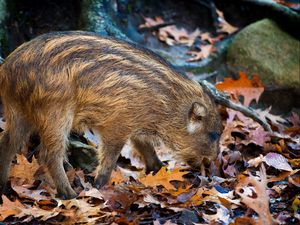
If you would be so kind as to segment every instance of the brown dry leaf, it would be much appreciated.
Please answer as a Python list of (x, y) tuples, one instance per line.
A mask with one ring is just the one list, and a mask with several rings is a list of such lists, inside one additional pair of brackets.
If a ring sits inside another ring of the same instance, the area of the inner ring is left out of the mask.
[(44, 194), (48, 192), (47, 191), (43, 189), (35, 190), (31, 190), (32, 185), (18, 185), (14, 179), (12, 179), (11, 184), (12, 189), (17, 192), (18, 196), (21, 198), (25, 198), (33, 200), (38, 202), (42, 200), (50, 200), (51, 198), (51, 197)]
[(201, 50), (200, 52), (192, 51), (188, 52), (188, 54), (193, 56), (193, 57), (186, 60), (189, 62), (198, 61), (202, 59), (207, 58), (212, 52), (216, 51), (215, 47), (212, 45), (201, 45)]
[(280, 116), (274, 115), (270, 113), (271, 109), (271, 107), (268, 108), (264, 110), (258, 109), (254, 110), (260, 115), (260, 117), (269, 119), (272, 123), (273, 124), (278, 126), (282, 126), (283, 123), (286, 123), (286, 120)]
[(169, 26), (165, 27), (164, 27), (160, 29), (159, 28), (158, 35), (159, 40), (165, 42), (169, 45), (173, 45), (177, 43), (183, 43), (188, 42), (189, 38), (189, 35), (187, 31), (183, 28), (178, 28), (174, 25)]
[(128, 180), (126, 177), (125, 178), (121, 170), (119, 170), (121, 169), (117, 167), (116, 170), (113, 170), (110, 180), (110, 183), (113, 184), (119, 184), (124, 182)]
[(10, 173), (10, 177), (17, 178), (21, 178), (22, 180), (26, 180), (26, 182), (33, 183), (34, 181), (34, 176), (40, 166), (37, 161), (35, 157), (34, 156), (31, 163), (27, 160), (25, 156), (17, 154), (17, 163), (12, 166)]
[(270, 213), (269, 204), (269, 196), (267, 195), (266, 188), (267, 184), (265, 168), (262, 165), (260, 172), (260, 181), (255, 177), (250, 174), (249, 173), (249, 177), (243, 176), (245, 175), (240, 175), (239, 178), (238, 183), (235, 189), (236, 193), (240, 195), (241, 197), (241, 201), (249, 207), (253, 209), (259, 216), (257, 223), (257, 224), (261, 225), (270, 224), (270, 225), (274, 222), (272, 217)]
[(185, 178), (181, 177), (189, 172), (181, 172), (179, 168), (175, 169), (172, 171), (167, 171), (166, 167), (162, 167), (155, 175), (151, 174), (148, 175), (140, 179), (140, 182), (146, 186), (150, 187), (154, 187), (162, 185), (163, 186), (168, 190), (176, 190), (174, 186), (169, 182), (174, 180), (179, 181), (184, 181), (184, 179)]
[(257, 167), (264, 161), (264, 157), (261, 153), (260, 156), (257, 157), (252, 159), (247, 162), (249, 165), (250, 166)]
[(203, 213), (203, 218), (208, 221), (209, 221), (211, 225), (212, 223), (219, 224), (229, 224), (230, 218), (230, 211), (225, 207), (221, 205), (218, 204), (216, 205), (215, 206), (217, 210), (217, 213), (215, 214), (207, 214)]
[(164, 22), (164, 20), (159, 16), (157, 16), (153, 18), (147, 17), (143, 17), (145, 21), (145, 23), (140, 25), (139, 24), (139, 28), (145, 28), (145, 27), (149, 28), (157, 25), (165, 23)]
[(244, 105), (248, 107), (250, 104), (252, 100), (256, 100), (256, 103), (258, 101), (260, 97), (264, 90), (264, 88), (262, 84), (257, 75), (253, 75), (253, 76), (252, 80), (249, 80), (244, 72), (239, 72), (240, 77), (238, 80), (234, 80), (230, 78), (224, 78), (224, 81), (215, 85), (217, 89), (227, 92), (234, 95), (237, 100), (239, 95), (240, 96), (244, 96)]
[(271, 177), (267, 179), (268, 184), (270, 182), (274, 182), (281, 181), (294, 174), (298, 172), (299, 170), (300, 172), (300, 169), (298, 169), (296, 170), (283, 172), (278, 175), (274, 176)]
[(0, 221), (4, 221), (7, 217), (12, 216), (18, 215), (23, 210), (27, 208), (17, 200), (13, 202), (8, 199), (5, 195), (2, 195), (3, 203), (4, 204), (0, 205)]
[[(157, 33), (158, 39), (163, 42), (164, 42), (169, 45), (179, 44), (183, 44), (188, 46), (192, 46), (194, 43), (196, 39), (200, 34), (199, 28), (194, 31), (190, 33), (185, 29), (183, 28), (178, 28), (174, 25), (170, 25), (170, 26), (163, 27), (158, 29), (158, 32), (153, 33)], [(145, 24), (140, 25), (139, 28), (150, 27), (151, 27), (164, 23), (164, 20), (160, 17), (158, 16), (154, 18), (144, 17), (145, 23)]]
[(58, 208), (55, 208), (50, 210), (46, 210), (39, 208), (35, 205), (29, 208), (24, 209), (17, 215), (16, 216), (20, 218), (22, 218), (26, 216), (31, 220), (33, 216), (33, 218), (38, 218), (38, 220), (43, 221), (45, 221), (58, 215), (62, 211)]
[(103, 198), (103, 196), (99, 190), (95, 188), (92, 188), (88, 190), (84, 190), (80, 192), (79, 197), (91, 197), (96, 198), (102, 200)]
[(256, 221), (255, 220), (255, 219), (248, 217), (239, 217), (235, 219), (234, 222), (231, 222), (230, 225), (257, 225)]
[(238, 28), (231, 25), (226, 21), (224, 17), (223, 12), (219, 11), (221, 10), (216, 10), (217, 13), (219, 17), (220, 23), (221, 28), (217, 31), (221, 32), (225, 32), (229, 34), (233, 33), (238, 30)]
[(64, 224), (85, 224), (83, 223), (91, 224), (95, 224), (96, 220), (100, 218), (108, 216), (111, 213), (104, 212), (102, 209), (106, 207), (105, 205), (101, 205), (95, 206), (88, 203), (83, 199), (74, 199), (70, 200), (61, 200), (57, 203), (59, 208), (63, 208), (66, 210), (62, 210), (62, 214), (67, 217), (64, 221)]
[(290, 175), (288, 179), (290, 181), (288, 182), (294, 185), (299, 188), (300, 188), (300, 175), (299, 174), (292, 176)]
[(211, 44), (213, 44), (217, 42), (218, 40), (219, 42), (219, 38), (213, 38), (211, 37), (209, 32), (204, 32), (206, 33), (201, 33), (200, 36), (201, 40), (206, 41), (207, 41)]

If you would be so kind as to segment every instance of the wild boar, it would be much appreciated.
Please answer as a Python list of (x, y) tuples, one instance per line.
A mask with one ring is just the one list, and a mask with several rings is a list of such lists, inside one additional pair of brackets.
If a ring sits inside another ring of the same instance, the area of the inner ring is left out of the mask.
[(0, 68), (0, 88), (6, 122), (6, 129), (1, 133), (0, 148), (0, 191), (5, 186), (13, 157), (28, 140), (30, 135), (34, 132), (38, 134), (41, 142), (39, 146), (39, 161), (48, 167), (49, 172), (55, 183), (59, 196), (66, 198), (72, 198), (76, 195), (69, 182), (63, 167), (63, 163), (68, 143), (68, 137), (71, 131), (81, 131), (87, 128), (92, 128), (101, 134), (101, 144), (99, 148), (97, 174), (95, 181), (95, 186), (100, 188), (108, 181), (125, 142), (130, 139), (135, 147), (144, 158), (147, 172), (159, 170), (162, 164), (156, 154), (153, 146), (158, 142), (162, 142), (171, 149), (186, 162), (193, 166), (199, 165), (203, 157), (212, 158), (216, 157), (218, 149), (218, 142), (221, 131), (221, 123), (217, 108), (212, 98), (205, 93), (200, 85), (185, 78), (164, 60), (148, 50), (123, 41), (111, 38), (98, 36), (92, 33), (76, 31), (53, 33), (42, 35), (22, 45), (9, 55)]

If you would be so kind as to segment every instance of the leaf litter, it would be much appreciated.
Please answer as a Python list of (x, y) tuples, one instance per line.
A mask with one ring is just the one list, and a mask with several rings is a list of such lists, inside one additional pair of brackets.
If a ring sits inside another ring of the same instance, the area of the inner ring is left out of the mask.
[[(22, 155), (17, 155), (12, 167), (9, 184), (11, 188), (7, 195), (2, 195), (3, 203), (0, 207), (0, 221), (7, 223), (71, 224), (229, 224), (299, 224), (300, 218), (300, 175), (299, 132), (300, 126), (299, 115), (293, 113), (287, 118), (272, 115), (268, 108), (260, 115), (267, 117), (272, 125), (278, 131), (271, 134), (265, 132), (259, 124), (232, 110), (227, 110), (227, 116), (223, 118), (224, 129), (220, 142), (220, 153), (217, 160), (199, 170), (194, 170), (170, 157), (165, 157), (164, 149), (159, 149), (158, 154), (164, 154), (164, 158), (172, 165), (171, 169), (165, 166), (155, 174), (145, 174), (143, 170), (132, 171), (126, 168), (117, 167), (107, 185), (99, 190), (92, 187), (92, 181), (95, 174), (86, 172), (79, 168), (68, 171), (68, 177), (73, 187), (79, 195), (76, 199), (68, 200), (62, 200), (55, 197), (56, 193), (52, 182), (46, 182), (47, 173), (34, 157), (29, 161)], [(244, 105), (248, 106), (252, 100), (258, 101), (264, 87), (257, 77), (249, 80), (243, 72), (239, 80), (227, 80), (215, 87), (231, 94), (232, 99), (237, 101), (242, 95)], [(126, 154), (130, 161), (138, 161), (134, 154)], [(142, 161), (136, 164), (142, 165)]]

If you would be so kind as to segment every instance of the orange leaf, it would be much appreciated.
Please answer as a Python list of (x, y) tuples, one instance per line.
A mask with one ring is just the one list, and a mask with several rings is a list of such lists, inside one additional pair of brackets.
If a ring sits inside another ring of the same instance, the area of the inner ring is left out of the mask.
[(262, 84), (257, 75), (254, 75), (252, 80), (249, 80), (244, 72), (239, 72), (240, 77), (238, 80), (234, 80), (230, 78), (225, 78), (223, 82), (216, 84), (216, 88), (222, 91), (224, 91), (230, 93), (236, 98), (238, 98), (238, 96), (244, 96), (244, 104), (245, 106), (249, 106), (252, 100), (256, 100), (256, 102), (258, 101), (260, 97), (264, 90), (264, 88)]
[(178, 168), (172, 171), (167, 171), (166, 167), (162, 167), (155, 175), (150, 174), (145, 177), (141, 178), (140, 180), (145, 186), (154, 187), (161, 185), (165, 187), (168, 190), (176, 190), (174, 186), (169, 182), (175, 180), (178, 181), (184, 181), (184, 179), (185, 178), (181, 177), (189, 172), (181, 172)]
[(34, 176), (40, 166), (34, 156), (31, 163), (27, 160), (25, 156), (17, 154), (17, 163), (13, 165), (10, 173), (10, 177), (25, 179), (28, 181), (26, 182), (31, 182), (31, 184), (34, 180)]
[(6, 219), (6, 218), (10, 216), (19, 214), (22, 210), (23, 209), (25, 209), (25, 206), (23, 205), (17, 200), (14, 202), (10, 201), (7, 197), (3, 195), (2, 197), (3, 201), (3, 203), (4, 204), (0, 205), (0, 221), (2, 221)]
[(127, 181), (127, 180), (126, 176), (125, 178), (122, 172), (118, 167), (116, 170), (113, 170), (110, 181), (110, 183), (117, 184)]

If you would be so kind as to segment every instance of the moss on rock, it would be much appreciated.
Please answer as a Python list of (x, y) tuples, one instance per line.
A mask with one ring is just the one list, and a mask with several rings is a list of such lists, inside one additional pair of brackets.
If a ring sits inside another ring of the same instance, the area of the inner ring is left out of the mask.
[(287, 33), (280, 29), (276, 23), (269, 19), (265, 19), (250, 25), (237, 34), (228, 50), (226, 59), (228, 68), (231, 72), (237, 73), (239, 71), (243, 71), (250, 75), (255, 73), (259, 75), (260, 78), (263, 82), (266, 88), (293, 89), (300, 92), (300, 41), (296, 39)]

